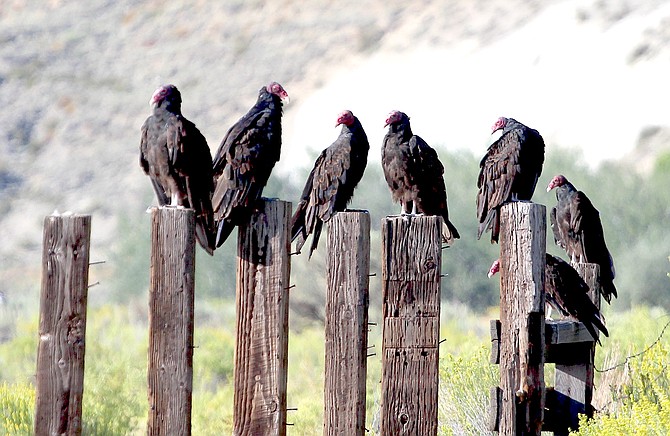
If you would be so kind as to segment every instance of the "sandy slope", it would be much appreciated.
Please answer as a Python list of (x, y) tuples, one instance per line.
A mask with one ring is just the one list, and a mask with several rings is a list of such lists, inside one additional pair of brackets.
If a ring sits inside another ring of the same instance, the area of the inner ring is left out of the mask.
[(273, 79), (282, 82), (293, 99), (285, 114), (285, 146), (279, 172), (297, 164), (309, 165), (317, 152), (335, 139), (334, 118), (343, 108), (350, 108), (360, 117), (370, 137), (373, 157), (379, 153), (385, 115), (392, 109), (400, 109), (412, 115), (415, 130), (432, 144), (481, 152), (493, 120), (503, 113), (539, 129), (551, 143), (582, 148), (588, 161), (621, 156), (633, 147), (642, 126), (668, 124), (668, 88), (670, 7), (666, 1), (579, 1), (463, 0), (425, 3), (375, 0), (345, 0), (336, 2), (256, 1), (137, 2), (132, 0), (75, 2), (14, 0), (0, 2), (0, 261), (0, 286), (39, 264), (42, 218), (56, 209), (93, 214), (94, 257), (105, 258), (118, 236), (116, 225), (120, 216), (139, 222), (147, 205), (155, 201), (148, 181), (137, 164), (139, 128), (149, 112), (148, 98), (161, 81), (179, 85), (184, 97), (183, 112), (200, 127), (214, 151), (229, 126), (254, 102), (259, 86)]

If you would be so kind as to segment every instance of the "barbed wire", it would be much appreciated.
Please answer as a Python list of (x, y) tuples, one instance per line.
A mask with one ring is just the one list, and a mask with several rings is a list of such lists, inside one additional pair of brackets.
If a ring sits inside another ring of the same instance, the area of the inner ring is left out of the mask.
[(670, 321), (668, 321), (663, 328), (661, 332), (654, 342), (647, 347), (643, 350), (639, 352), (632, 355), (627, 356), (623, 361), (613, 366), (604, 369), (600, 369), (594, 366), (594, 370), (597, 372), (602, 373), (606, 372), (622, 367), (627, 364), (631, 360), (641, 356), (648, 352), (655, 346), (659, 343), (664, 335), (666, 330), (670, 325)]

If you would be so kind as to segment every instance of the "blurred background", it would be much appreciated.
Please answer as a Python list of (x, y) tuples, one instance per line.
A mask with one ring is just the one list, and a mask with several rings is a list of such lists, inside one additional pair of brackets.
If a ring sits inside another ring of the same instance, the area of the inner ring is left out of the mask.
[[(360, 119), (371, 142), (369, 165), (349, 207), (370, 210), (372, 225), (371, 319), (379, 317), (381, 285), (379, 221), (400, 211), (392, 202), (379, 163), (386, 114), (396, 108), (411, 116), (413, 130), (436, 149), (445, 167), (450, 213), (462, 237), (443, 254), (443, 312), (457, 314), (464, 306), (476, 314), (496, 313), (499, 283), (485, 276), (499, 249), (484, 238), (477, 242), (475, 210), (476, 178), (492, 124), (500, 116), (512, 117), (540, 131), (546, 141), (547, 159), (533, 201), (553, 207), (556, 196), (543, 190), (555, 173), (565, 174), (600, 210), (606, 238), (616, 266), (619, 297), (604, 312), (625, 311), (638, 306), (670, 307), (670, 231), (670, 2), (661, 0), (507, 1), (462, 0), (419, 2), (348, 0), (335, 2), (269, 1), (62, 1), (8, 0), (0, 5), (0, 343), (15, 339), (21, 321), (36, 319), (40, 285), (42, 222), (54, 210), (92, 215), (91, 261), (106, 261), (91, 269), (90, 308), (121, 307), (126, 315), (145, 323), (149, 275), (149, 217), (144, 210), (157, 202), (149, 181), (138, 164), (140, 126), (150, 113), (149, 99), (157, 85), (173, 82), (183, 94), (182, 113), (200, 128), (214, 153), (228, 128), (254, 104), (259, 88), (273, 80), (282, 83), (292, 100), (284, 109), (282, 156), (263, 194), (297, 203), (305, 179), (318, 153), (338, 136), (334, 123), (339, 111), (350, 108)], [(235, 237), (210, 257), (197, 247), (196, 328), (234, 322)], [(306, 254), (292, 257), (291, 323), (297, 330), (322, 323), (325, 286), (325, 238), (310, 262)], [(547, 250), (566, 258), (548, 236)], [(487, 335), (487, 320), (469, 327)]]

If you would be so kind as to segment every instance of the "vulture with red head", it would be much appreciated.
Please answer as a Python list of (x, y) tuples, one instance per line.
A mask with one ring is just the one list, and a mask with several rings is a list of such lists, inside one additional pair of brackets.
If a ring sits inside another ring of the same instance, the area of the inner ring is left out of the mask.
[(392, 111), (384, 124), (389, 128), (383, 142), (382, 151), (382, 165), (385, 177), (394, 201), (401, 204), (402, 214), (420, 213), (426, 215), (441, 216), (443, 220), (442, 239), (450, 246), (455, 239), (461, 238), (458, 232), (449, 219), (446, 188), (443, 176), (444, 168), (435, 150), (428, 145), (421, 137), (413, 134), (410, 124), (410, 119), (405, 113), (398, 111)]
[(221, 143), (214, 157), (213, 168), (216, 185), (212, 201), (217, 227), (216, 244), (217, 248), (226, 240), (235, 226), (248, 220), (268, 180), (273, 167), (280, 157), (281, 139), (282, 100), (288, 98), (288, 94), (279, 83), (273, 82), (261, 88), (255, 105), (238, 121), (230, 128)]
[[(546, 253), (545, 280), (545, 290), (546, 302), (563, 315), (580, 321), (600, 345), (598, 329), (606, 336), (610, 336), (604, 324), (604, 320), (597, 307), (588, 296), (589, 287), (571, 265), (561, 259)], [(500, 261), (496, 260), (491, 266), (488, 274), (489, 278), (500, 271)]]
[(512, 118), (501, 117), (497, 120), (492, 129), (495, 141), (489, 146), (486, 154), (480, 162), (480, 169), (477, 184), (479, 190), (477, 196), (478, 240), (486, 230), (491, 230), (491, 243), (498, 242), (500, 226), (500, 207), (507, 202), (518, 201), (530, 201), (543, 167), (545, 145), (542, 137), (537, 130), (528, 127)]
[(606, 301), (610, 304), (612, 297), (617, 297), (617, 291), (613, 281), (615, 277), (615, 271), (613, 261), (605, 242), (603, 229), (598, 210), (593, 205), (589, 199), (582, 191), (578, 191), (563, 175), (557, 175), (552, 179), (547, 188), (547, 192), (556, 189), (557, 205), (551, 209), (550, 220), (556, 244), (563, 248), (574, 262), (593, 263), (600, 265), (601, 292)]
[(353, 195), (354, 189), (363, 176), (367, 161), (369, 146), (367, 136), (359, 120), (348, 110), (344, 110), (337, 118), (336, 126), (343, 125), (338, 138), (327, 148), (318, 157), (308, 177), (296, 211), (291, 221), (291, 228), (292, 240), (297, 240), (297, 249), (299, 253), (309, 234), (313, 235), (309, 257), (317, 247), (323, 223), (328, 222), (336, 212), (344, 211)]
[(141, 129), (140, 156), (140, 164), (144, 171), (150, 178), (160, 206), (174, 206), (194, 209), (196, 217), (196, 237), (201, 246), (211, 255), (215, 247), (214, 240), (214, 220), (211, 200), (214, 188), (212, 173), (212, 157), (206, 140), (194, 124), (185, 118), (181, 112), (181, 94), (174, 85), (165, 85), (158, 88), (152, 96), (150, 102), (154, 112), (146, 120)]

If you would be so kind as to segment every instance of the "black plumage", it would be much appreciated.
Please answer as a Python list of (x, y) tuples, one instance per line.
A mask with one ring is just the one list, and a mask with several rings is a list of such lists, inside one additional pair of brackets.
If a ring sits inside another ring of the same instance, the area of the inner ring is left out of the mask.
[(236, 123), (228, 131), (221, 143), (214, 157), (213, 168), (216, 185), (212, 201), (218, 229), (216, 237), (216, 247), (220, 246), (227, 238), (235, 226), (248, 220), (268, 180), (275, 163), (280, 159), (281, 137), (282, 99), (288, 98), (288, 94), (279, 83), (273, 82), (260, 89), (256, 104)]
[(477, 183), (478, 191), (477, 198), (478, 240), (486, 230), (491, 230), (491, 243), (498, 242), (500, 223), (500, 207), (504, 204), (511, 201), (530, 201), (543, 167), (545, 145), (543, 139), (537, 130), (532, 129), (511, 118), (500, 117), (494, 125), (492, 134), (501, 131), (501, 136), (488, 147), (487, 152), (480, 162), (480, 170)]
[(140, 156), (140, 164), (144, 171), (150, 178), (159, 202), (161, 206), (171, 205), (194, 209), (196, 216), (196, 236), (199, 243), (209, 254), (213, 254), (214, 246), (214, 220), (211, 200), (214, 188), (212, 173), (212, 157), (206, 140), (194, 124), (181, 115), (181, 94), (174, 85), (163, 85), (155, 91), (150, 101), (154, 111), (146, 120), (141, 129)]
[(410, 124), (410, 118), (404, 113), (397, 111), (392, 111), (387, 119), (386, 124), (389, 128), (384, 140), (382, 148), (382, 164), (385, 177), (394, 201), (400, 203), (404, 214), (409, 214), (415, 211), (426, 215), (441, 216), (444, 223), (442, 234), (443, 239), (447, 244), (451, 245), (455, 239), (461, 238), (458, 232), (449, 219), (446, 188), (443, 175), (444, 169), (435, 150), (428, 145), (421, 137), (413, 134)]
[(546, 258), (545, 279), (545, 289), (547, 302), (564, 316), (573, 318), (583, 323), (594, 339), (600, 344), (597, 330), (601, 331), (605, 336), (609, 336), (600, 312), (588, 295), (589, 288), (576, 270), (568, 263), (557, 257), (547, 254)]
[[(563, 315), (574, 319), (582, 323), (594, 339), (600, 344), (598, 329), (606, 336), (610, 335), (604, 323), (604, 319), (596, 306), (591, 300), (588, 294), (589, 288), (576, 270), (566, 262), (559, 258), (547, 253), (545, 271), (545, 292), (546, 302)], [(490, 277), (499, 272), (501, 261), (497, 260), (491, 265), (488, 275)]]
[(310, 250), (310, 257), (317, 247), (323, 223), (329, 221), (336, 212), (344, 211), (352, 197), (355, 188), (363, 176), (367, 161), (369, 146), (367, 136), (359, 120), (349, 110), (345, 110), (338, 117), (336, 126), (342, 125), (341, 131), (337, 139), (319, 155), (308, 177), (295, 213), (291, 221), (291, 228), (292, 240), (297, 240), (296, 247), (299, 253), (309, 234), (313, 235)]
[(612, 297), (617, 297), (617, 291), (613, 281), (615, 277), (615, 270), (612, 257), (605, 243), (604, 234), (599, 212), (584, 193), (578, 190), (562, 175), (558, 175), (553, 178), (548, 186), (547, 191), (556, 190), (557, 205), (550, 211), (550, 221), (556, 244), (563, 248), (574, 262), (596, 263), (600, 266), (601, 292), (607, 303), (611, 302)]

